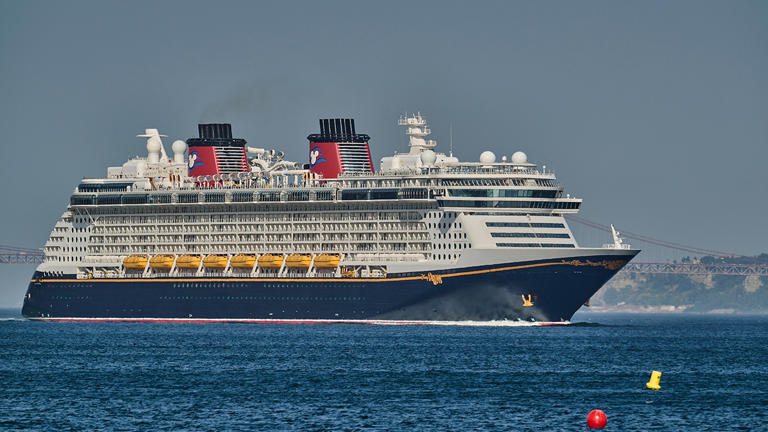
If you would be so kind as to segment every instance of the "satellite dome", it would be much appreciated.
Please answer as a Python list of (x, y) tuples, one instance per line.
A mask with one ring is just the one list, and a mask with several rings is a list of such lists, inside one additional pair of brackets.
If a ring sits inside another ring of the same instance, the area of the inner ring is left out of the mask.
[(457, 166), (459, 165), (459, 161), (458, 157), (450, 156), (443, 159), (443, 164), (446, 166)]
[(496, 159), (496, 157), (494, 153), (490, 151), (485, 151), (483, 152), (482, 152), (479, 159), (481, 163), (486, 164), (491, 164), (495, 163)]
[(512, 163), (517, 164), (523, 164), (527, 163), (527, 156), (524, 152), (520, 151), (516, 151), (512, 156), (511, 159)]
[(421, 152), (420, 157), (421, 163), (425, 166), (433, 166), (435, 163), (437, 157), (434, 151), (430, 150), (426, 150)]
[(147, 141), (147, 151), (150, 153), (159, 153), (161, 149), (162, 144), (159, 138), (150, 137)]
[(175, 153), (183, 153), (187, 150), (187, 146), (185, 142), (181, 140), (177, 140), (172, 143), (172, 151)]

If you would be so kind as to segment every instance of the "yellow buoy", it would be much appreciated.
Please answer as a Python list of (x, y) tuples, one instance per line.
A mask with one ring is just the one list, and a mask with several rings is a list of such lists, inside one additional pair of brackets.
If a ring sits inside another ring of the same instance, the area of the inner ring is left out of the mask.
[(649, 389), (658, 390), (660, 390), (660, 384), (661, 372), (657, 371), (652, 371), (652, 373), (650, 379), (648, 383), (646, 383), (646, 387)]

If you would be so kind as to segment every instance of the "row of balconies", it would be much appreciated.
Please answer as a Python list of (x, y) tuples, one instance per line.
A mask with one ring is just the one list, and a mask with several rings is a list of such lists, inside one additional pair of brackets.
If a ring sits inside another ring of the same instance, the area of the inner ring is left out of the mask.
[[(358, 224), (326, 224), (321, 226), (315, 225), (276, 226), (236, 227), (229, 229), (210, 229), (213, 227), (180, 227), (173, 229), (162, 228), (158, 229), (152, 229), (148, 227), (142, 227), (119, 229), (97, 229), (93, 231), (93, 236), (116, 236), (128, 234), (132, 235), (143, 234), (152, 235), (175, 234), (183, 235), (188, 234), (230, 233), (238, 234), (245, 233), (272, 233), (276, 231), (299, 233), (326, 232), (345, 232), (356, 231), (369, 232), (394, 231), (398, 232), (405, 231), (420, 231), (425, 228), (420, 224), (406, 223), (402, 224), (379, 224), (375, 226), (369, 226)], [(64, 241), (64, 238), (52, 237), (51, 241)]]
[(430, 253), (430, 249), (423, 246), (414, 246), (401, 243), (378, 245), (363, 243), (359, 244), (333, 243), (316, 244), (312, 245), (303, 244), (289, 245), (277, 243), (267, 243), (267, 244), (231, 246), (227, 247), (211, 245), (172, 246), (168, 245), (150, 245), (141, 247), (117, 246), (95, 248), (89, 251), (90, 256), (100, 254), (109, 255), (152, 254), (172, 253), (177, 254), (188, 253), (211, 254), (221, 253), (234, 254), (245, 252), (262, 253), (323, 252), (337, 252), (341, 253), (358, 251), (381, 252), (397, 252)]
[(213, 239), (207, 238), (184, 241), (172, 239), (156, 239), (105, 241), (96, 241), (88, 246), (89, 250), (101, 246), (126, 246), (135, 245), (140, 246), (157, 244), (178, 245), (193, 245), (218, 244), (225, 245), (248, 244), (278, 243), (285, 244), (313, 243), (324, 242), (353, 243), (362, 243), (375, 242), (380, 243), (403, 242), (418, 244), (432, 244), (425, 236), (412, 237), (404, 236), (386, 238), (378, 237), (372, 235), (367, 237), (359, 236), (357, 238), (349, 236), (342, 238), (323, 237), (315, 240), (301, 240), (286, 238), (277, 238), (277, 237), (258, 239)]

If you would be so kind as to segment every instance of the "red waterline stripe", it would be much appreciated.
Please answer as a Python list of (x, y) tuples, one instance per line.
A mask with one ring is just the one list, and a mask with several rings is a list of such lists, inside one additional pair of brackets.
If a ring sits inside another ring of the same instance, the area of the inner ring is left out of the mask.
[[(140, 322), (163, 323), (238, 323), (261, 324), (371, 324), (394, 325), (462, 325), (460, 321), (407, 321), (385, 320), (294, 320), (272, 319), (212, 319), (178, 318), (28, 318), (34, 320), (56, 322)], [(568, 322), (527, 322), (511, 321), (510, 324), (515, 324), (517, 323), (534, 326), (549, 326), (568, 325)], [(485, 323), (472, 321), (467, 323), (466, 326), (495, 326), (492, 322)], [(498, 325), (502, 325), (506, 322), (499, 322)]]

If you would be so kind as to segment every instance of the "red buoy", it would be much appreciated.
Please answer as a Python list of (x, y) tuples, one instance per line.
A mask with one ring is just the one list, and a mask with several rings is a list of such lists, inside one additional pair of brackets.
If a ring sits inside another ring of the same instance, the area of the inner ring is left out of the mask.
[(588, 428), (601, 429), (605, 427), (607, 423), (607, 416), (603, 411), (599, 410), (592, 410), (588, 415), (587, 420)]

